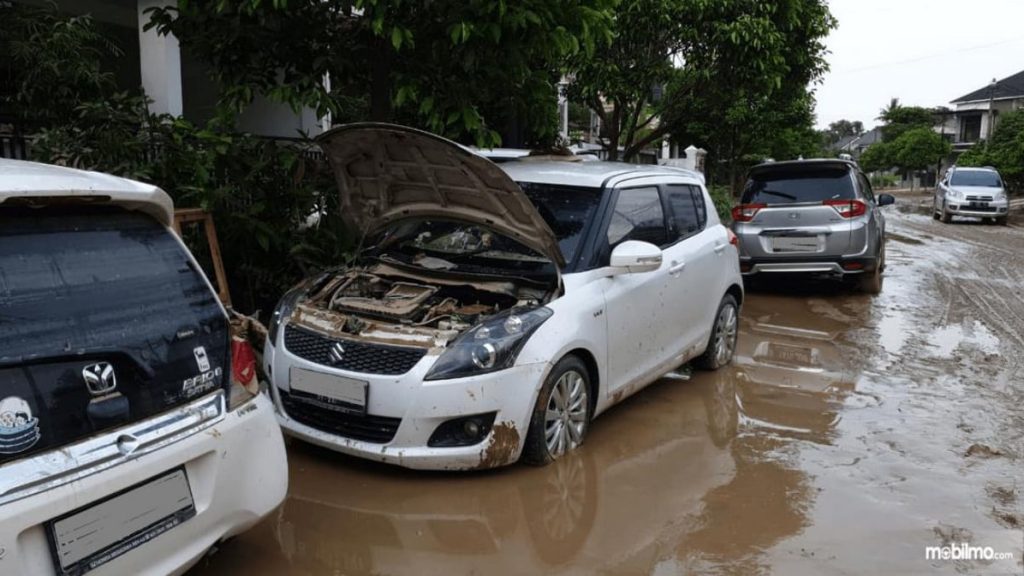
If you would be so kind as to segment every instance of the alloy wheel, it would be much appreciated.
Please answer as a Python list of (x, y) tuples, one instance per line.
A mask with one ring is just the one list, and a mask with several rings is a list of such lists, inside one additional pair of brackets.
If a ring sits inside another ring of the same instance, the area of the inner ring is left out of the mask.
[(720, 365), (724, 365), (728, 363), (733, 355), (736, 343), (737, 335), (737, 317), (736, 308), (730, 304), (722, 307), (716, 324), (715, 345), (715, 353), (716, 363)]
[(575, 370), (568, 370), (559, 377), (552, 388), (545, 414), (545, 442), (551, 457), (556, 458), (577, 447), (582, 441), (587, 421), (588, 399), (587, 385), (583, 376)]

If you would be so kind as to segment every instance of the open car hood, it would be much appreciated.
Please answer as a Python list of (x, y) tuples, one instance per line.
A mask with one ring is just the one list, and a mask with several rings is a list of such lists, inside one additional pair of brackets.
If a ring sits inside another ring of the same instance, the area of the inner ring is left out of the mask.
[(357, 123), (336, 127), (315, 139), (326, 154), (334, 173), (341, 196), (341, 209), (346, 220), (363, 234), (375, 231), (393, 222), (410, 218), (434, 218), (463, 221), (483, 226), (514, 240), (548, 258), (560, 268), (566, 264), (555, 235), (517, 184), (495, 164), (453, 142), (426, 132), (402, 126), (378, 123)]

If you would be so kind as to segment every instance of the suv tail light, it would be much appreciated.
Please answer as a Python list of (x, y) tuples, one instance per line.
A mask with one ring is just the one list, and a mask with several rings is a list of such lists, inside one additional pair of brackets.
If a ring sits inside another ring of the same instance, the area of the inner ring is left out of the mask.
[(767, 208), (767, 204), (742, 204), (732, 208), (732, 219), (736, 222), (751, 222), (760, 209)]
[(867, 211), (867, 205), (863, 202), (859, 200), (827, 200), (822, 204), (832, 207), (842, 218), (852, 218), (864, 215)]

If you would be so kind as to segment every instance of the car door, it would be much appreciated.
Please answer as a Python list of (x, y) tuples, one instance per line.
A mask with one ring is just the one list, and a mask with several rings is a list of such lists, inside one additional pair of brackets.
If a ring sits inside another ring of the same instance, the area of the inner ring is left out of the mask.
[(884, 236), (885, 224), (884, 214), (878, 204), (869, 181), (863, 173), (858, 172), (858, 180), (861, 191), (869, 207), (870, 212), (869, 227), (869, 232), (875, 236), (880, 242)]
[[(661, 266), (653, 272), (618, 274), (610, 278), (605, 287), (608, 337), (607, 341), (608, 393), (622, 395), (624, 389), (655, 372), (665, 362), (666, 356), (676, 352), (674, 340), (677, 327), (665, 317), (668, 304), (676, 301), (672, 294), (675, 270), (670, 256), (664, 255)], [(669, 242), (667, 224), (658, 186), (623, 187), (614, 192), (612, 212), (606, 234), (608, 255), (619, 243), (628, 240), (646, 241), (664, 248)]]
[(676, 330), (675, 348), (689, 358), (702, 351), (708, 339), (717, 308), (724, 289), (721, 259), (728, 243), (724, 228), (707, 226), (707, 207), (701, 187), (690, 184), (670, 184), (663, 187), (670, 223), (669, 233), (675, 238), (675, 243), (665, 249), (666, 256), (684, 268), (672, 275), (672, 300), (666, 312)]

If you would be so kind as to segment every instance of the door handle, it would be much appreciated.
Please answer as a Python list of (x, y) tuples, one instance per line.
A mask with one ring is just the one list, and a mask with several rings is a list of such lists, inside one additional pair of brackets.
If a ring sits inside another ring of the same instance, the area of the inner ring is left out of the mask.
[(670, 274), (675, 275), (681, 273), (686, 266), (686, 262), (673, 262), (672, 266), (668, 269)]
[(726, 247), (726, 244), (719, 244), (714, 247), (714, 251), (718, 254), (722, 254)]

